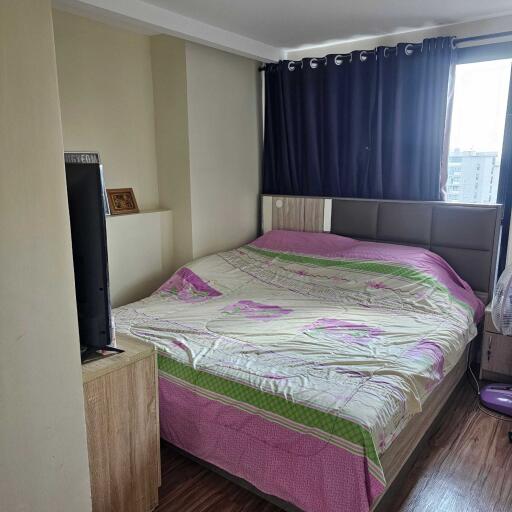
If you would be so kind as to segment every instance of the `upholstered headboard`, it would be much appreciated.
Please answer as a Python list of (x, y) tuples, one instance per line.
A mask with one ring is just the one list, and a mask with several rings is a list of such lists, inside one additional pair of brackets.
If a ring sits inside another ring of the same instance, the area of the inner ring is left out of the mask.
[(262, 228), (264, 232), (274, 229), (320, 232), (324, 231), (363, 240), (411, 245), (427, 248), (443, 257), (486, 303), (491, 299), (496, 274), (497, 253), (502, 215), (502, 205), (485, 205), (382, 200), (332, 198), (334, 199), (288, 196), (262, 196)]

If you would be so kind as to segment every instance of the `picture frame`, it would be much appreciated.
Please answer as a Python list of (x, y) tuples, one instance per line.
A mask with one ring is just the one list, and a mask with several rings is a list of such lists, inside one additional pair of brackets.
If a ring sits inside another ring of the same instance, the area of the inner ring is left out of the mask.
[(110, 211), (110, 215), (117, 215), (139, 213), (139, 209), (135, 197), (134, 193), (132, 188), (121, 188), (117, 189), (106, 189)]

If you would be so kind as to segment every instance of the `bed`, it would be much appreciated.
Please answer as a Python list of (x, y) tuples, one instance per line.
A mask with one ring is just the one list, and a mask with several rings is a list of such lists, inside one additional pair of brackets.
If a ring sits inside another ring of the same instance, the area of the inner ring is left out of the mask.
[(342, 510), (364, 512), (377, 507), (464, 373), (468, 343), (476, 336), (484, 305), (492, 291), (501, 208), (406, 202), (266, 196), (262, 202), (263, 236), (240, 248), (199, 259), (180, 269), (149, 298), (114, 310), (117, 332), (152, 343), (158, 349), (161, 436), (182, 450), (251, 485), (286, 508), (311, 512)]

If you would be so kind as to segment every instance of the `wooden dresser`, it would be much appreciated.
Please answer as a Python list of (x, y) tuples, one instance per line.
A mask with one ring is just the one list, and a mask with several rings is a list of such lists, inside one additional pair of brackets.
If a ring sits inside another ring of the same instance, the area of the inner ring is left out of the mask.
[(153, 347), (123, 336), (118, 336), (117, 346), (126, 352), (85, 364), (82, 368), (93, 512), (149, 512), (158, 505), (158, 488), (161, 483), (156, 353)]
[(492, 319), (490, 306), (487, 306), (485, 313), (485, 319), (481, 361), (480, 378), (483, 379), (501, 382), (512, 382), (512, 336), (506, 336), (498, 332), (498, 330), (494, 325)]

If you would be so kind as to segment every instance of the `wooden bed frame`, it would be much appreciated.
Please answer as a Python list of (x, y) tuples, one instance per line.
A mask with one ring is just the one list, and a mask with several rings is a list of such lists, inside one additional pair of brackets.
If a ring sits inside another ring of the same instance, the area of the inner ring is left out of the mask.
[[(462, 278), (466, 280), (486, 305), (492, 295), (496, 273), (497, 251), (500, 235), (502, 216), (502, 205), (482, 205), (435, 202), (396, 201), (332, 198), (285, 196), (262, 196), (262, 232), (274, 229), (315, 232), (328, 232), (363, 240), (410, 245), (427, 248), (443, 257)], [(465, 374), (470, 350), (468, 346), (457, 363), (429, 396), (423, 405), (422, 412), (414, 416), (380, 458), (387, 484), (386, 490), (372, 508), (372, 512), (385, 512), (404, 478), (420, 454), (450, 405), (452, 397)], [(197, 458), (184, 454), (241, 486), (254, 492), (268, 501), (290, 512), (301, 512), (298, 508), (276, 497), (264, 494), (249, 483)]]
[(388, 503), (392, 501), (400, 485), (434, 433), (443, 416), (445, 411), (450, 409), (451, 398), (455, 393), (458, 386), (465, 376), (470, 347), (468, 346), (456, 365), (429, 396), (423, 405), (422, 412), (414, 416), (388, 448), (380, 457), (381, 464), (386, 478), (386, 490), (373, 506), (372, 510), (382, 512), (388, 510)]

